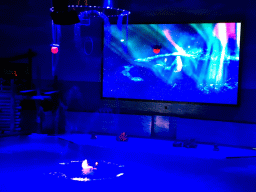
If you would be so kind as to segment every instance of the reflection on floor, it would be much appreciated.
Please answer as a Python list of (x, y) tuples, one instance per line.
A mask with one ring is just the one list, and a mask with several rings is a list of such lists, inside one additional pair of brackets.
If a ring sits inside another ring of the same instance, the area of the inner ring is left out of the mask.
[[(236, 158), (228, 159), (225, 157), (252, 156), (256, 156), (256, 151), (224, 147), (219, 147), (221, 151), (213, 151), (213, 146), (199, 145), (196, 149), (178, 148), (172, 147), (172, 141), (156, 140), (136, 138), (130, 138), (128, 142), (117, 142), (113, 136), (97, 136), (97, 140), (91, 140), (89, 135), (77, 135), (47, 136), (34, 134), (29, 136), (25, 136), (5, 137), (0, 139), (0, 191), (98, 191), (151, 191), (155, 190), (160, 191), (166, 190), (171, 191), (229, 191), (233, 192), (240, 191), (255, 191), (256, 187), (255, 181), (256, 177), (256, 158)], [(122, 164), (126, 167), (123, 177), (111, 180), (87, 182), (83, 182), (68, 180), (49, 179), (46, 175), (54, 170), (59, 163), (84, 159), (103, 160), (112, 162)]]

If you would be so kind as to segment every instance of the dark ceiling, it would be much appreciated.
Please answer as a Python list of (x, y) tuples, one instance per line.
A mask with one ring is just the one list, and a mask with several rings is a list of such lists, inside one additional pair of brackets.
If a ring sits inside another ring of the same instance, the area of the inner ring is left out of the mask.
[[(243, 20), (253, 15), (256, 9), (256, 1), (250, 0), (237, 1), (235, 0), (231, 1), (227, 0), (215, 0), (213, 1), (205, 0), (135, 0), (123, 1), (125, 0), (112, 0), (115, 8), (125, 9), (132, 12), (129, 18), (129, 23), (161, 23), (184, 22), (188, 22), (213, 21), (213, 20), (220, 21), (232, 21)], [(46, 23), (51, 20), (50, 13), (50, 8), (52, 5), (52, 0), (42, 1), (44, 2), (30, 0), (18, 1), (11, 0), (7, 1), (1, 1), (0, 6), (1, 10), (0, 15), (0, 24), (10, 25), (35, 26), (43, 26), (39, 21)], [(103, 4), (104, 0), (87, 0), (90, 5), (95, 5)], [(74, 2), (85, 2), (86, 0), (68, 0), (71, 4)], [(26, 23), (19, 21), (29, 21)], [(31, 19), (36, 18), (38, 19)]]
[(248, 0), (241, 1), (219, 0), (210, 1), (208, 0), (147, 0), (149, 1), (141, 0), (131, 0), (127, 1), (114, 1), (114, 5), (120, 8), (126, 9), (132, 12), (130, 16), (130, 23), (139, 22), (139, 23), (144, 22), (151, 23), (158, 22), (162, 23), (169, 22), (186, 22), (206, 20), (243, 20), (245, 16), (249, 12), (255, 10), (256, 6), (256, 1)]

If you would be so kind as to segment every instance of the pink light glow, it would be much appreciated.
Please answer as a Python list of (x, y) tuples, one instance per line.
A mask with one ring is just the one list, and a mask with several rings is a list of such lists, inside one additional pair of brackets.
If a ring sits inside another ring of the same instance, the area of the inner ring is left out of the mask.
[(227, 41), (230, 38), (236, 39), (236, 23), (217, 23), (214, 29), (214, 35), (223, 42)]
[(57, 54), (58, 52), (58, 47), (53, 47), (52, 46), (51, 51), (53, 54)]
[(178, 52), (183, 52), (181, 53), (185, 54), (185, 51), (179, 46), (175, 43), (171, 36), (169, 32), (170, 31), (166, 29), (165, 31), (164, 29), (164, 33), (166, 37), (169, 41), (176, 49)]
[(217, 23), (216, 26), (214, 28), (214, 35), (219, 39), (220, 39), (219, 34), (219, 27)]
[(166, 37), (175, 48), (178, 46), (173, 40), (169, 32), (169, 30), (164, 30), (164, 33)]
[(229, 38), (237, 39), (236, 38), (236, 26), (235, 25), (237, 24), (233, 23), (227, 23), (226, 26), (227, 30), (227, 34)]

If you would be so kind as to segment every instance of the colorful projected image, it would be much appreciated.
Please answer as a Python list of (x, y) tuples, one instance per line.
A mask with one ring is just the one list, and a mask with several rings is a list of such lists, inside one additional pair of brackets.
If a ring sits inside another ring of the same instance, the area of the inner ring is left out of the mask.
[(108, 40), (105, 37), (103, 71), (103, 97), (114, 98), (181, 102), (209, 103), (226, 104), (237, 104), (240, 39), (241, 23), (197, 23), (193, 24), (134, 24), (128, 25), (127, 31), (125, 26), (120, 27), (116, 25), (111, 25), (110, 30), (111, 34)]

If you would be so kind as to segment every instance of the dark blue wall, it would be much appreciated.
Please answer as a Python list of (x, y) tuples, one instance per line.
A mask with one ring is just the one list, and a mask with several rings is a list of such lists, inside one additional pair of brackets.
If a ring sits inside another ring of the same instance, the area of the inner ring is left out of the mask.
[[(248, 0), (243, 1), (243, 4), (235, 3), (230, 4), (225, 1), (220, 1), (208, 2), (201, 0), (192, 1), (186, 0), (181, 0), (177, 1), (171, 0), (154, 1), (144, 4), (142, 0), (133, 0), (128, 3), (117, 3), (120, 8), (124, 8), (131, 11), (130, 22), (175, 22), (203, 20), (224, 20), (239, 19), (243, 20), (243, 27), (244, 31), (243, 36), (241, 60), (240, 97), (240, 105), (236, 107), (224, 106), (216, 106), (185, 104), (142, 102), (128, 101), (102, 100), (100, 95), (101, 91), (101, 81), (102, 41), (102, 31), (97, 30), (102, 26), (94, 21), (88, 28), (87, 32), (92, 37), (95, 46), (91, 55), (87, 56), (83, 56), (83, 63), (76, 50), (68, 46), (73, 43), (73, 47), (76, 46), (74, 42), (67, 44), (60, 48), (61, 63), (57, 68), (57, 74), (60, 80), (60, 86), (63, 94), (62, 99), (65, 104), (69, 105), (69, 109), (73, 111), (97, 111), (103, 107), (112, 107), (114, 112), (144, 114), (154, 114), (194, 118), (226, 121), (249, 122), (255, 123), (256, 106), (255, 102), (256, 94), (256, 73), (254, 46), (256, 42), (255, 30), (256, 18), (255, 12), (256, 4)], [(52, 33), (50, 12), (51, 2), (50, 0), (45, 1), (41, 3), (30, 0), (26, 0), (21, 2), (12, 1), (0, 2), (1, 11), (0, 24), (1, 50), (0, 57), (9, 57), (25, 53), (30, 48), (38, 54), (33, 60), (33, 79), (37, 79), (36, 66), (40, 67), (41, 71), (42, 85), (44, 88), (51, 87), (52, 79), (52, 56), (50, 50), (50, 45), (52, 42)], [(72, 41), (72, 33), (67, 31), (62, 34), (63, 41)]]

